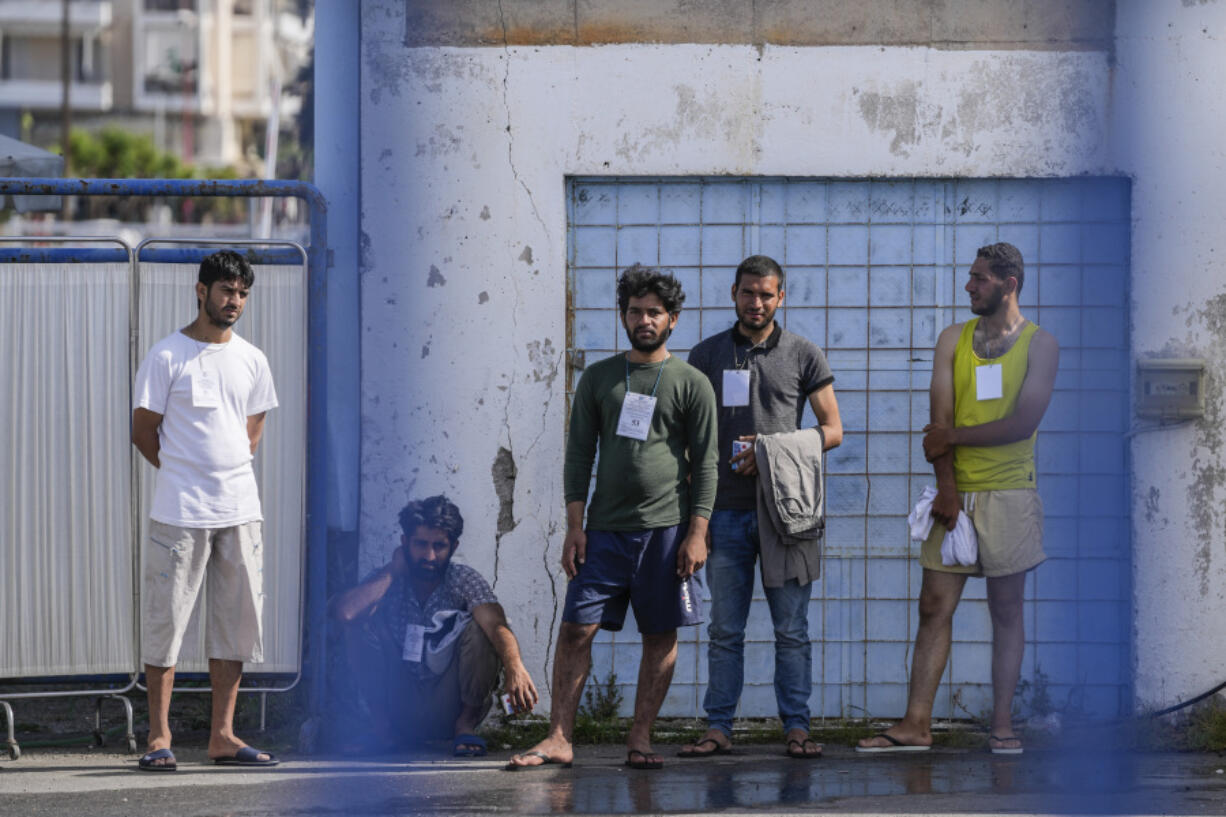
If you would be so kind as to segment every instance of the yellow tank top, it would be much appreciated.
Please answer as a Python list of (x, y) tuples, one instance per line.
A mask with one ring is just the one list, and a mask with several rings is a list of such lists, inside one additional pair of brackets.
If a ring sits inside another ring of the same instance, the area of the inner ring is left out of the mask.
[[(955, 400), (954, 407), (954, 427), (978, 425), (1001, 419), (1013, 413), (1028, 366), (1028, 351), (1031, 339), (1038, 328), (1033, 322), (1026, 325), (1010, 349), (1001, 358), (981, 359), (974, 353), (972, 341), (978, 317), (965, 323), (956, 345), (953, 364)], [(1037, 432), (1026, 439), (1000, 446), (959, 446), (954, 449), (954, 473), (958, 491), (1004, 490), (1035, 487), (1034, 443)], [(1001, 365), (1002, 397), (982, 400), (977, 397), (977, 368), (986, 365)]]

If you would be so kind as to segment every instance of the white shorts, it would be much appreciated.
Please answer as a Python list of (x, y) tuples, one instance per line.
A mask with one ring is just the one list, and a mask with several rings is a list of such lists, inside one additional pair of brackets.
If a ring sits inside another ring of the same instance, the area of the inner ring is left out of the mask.
[(173, 667), (177, 662), (182, 643), (202, 585), (207, 578), (205, 622), (206, 628), (205, 649), (208, 658), (249, 662), (263, 662), (262, 640), (263, 568), (262, 523), (257, 521), (219, 529), (182, 528), (150, 520), (144, 565), (142, 632), (143, 663), (157, 667)]

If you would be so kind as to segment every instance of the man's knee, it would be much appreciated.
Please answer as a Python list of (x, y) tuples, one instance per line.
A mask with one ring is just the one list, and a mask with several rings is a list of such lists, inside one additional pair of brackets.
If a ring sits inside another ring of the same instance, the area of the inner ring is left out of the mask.
[(573, 622), (563, 622), (559, 630), (558, 652), (575, 652), (590, 646), (599, 628), (598, 624), (581, 624)]
[(1021, 625), (1023, 620), (1023, 597), (1020, 596), (989, 600), (989, 611), (994, 627), (1013, 627)]
[(667, 652), (673, 649), (677, 643), (677, 633), (675, 629), (660, 633), (643, 633), (642, 637), (644, 650), (656, 653)]
[(461, 677), (473, 679), (478, 686), (488, 686), (491, 691), (497, 685), (498, 677), (502, 667), (500, 657), (485, 632), (476, 621), (472, 620), (467, 625), (459, 640), (458, 647), (458, 667)]
[(938, 625), (951, 622), (959, 599), (959, 594), (926, 587), (921, 590), (918, 605), (918, 610), (921, 625)]

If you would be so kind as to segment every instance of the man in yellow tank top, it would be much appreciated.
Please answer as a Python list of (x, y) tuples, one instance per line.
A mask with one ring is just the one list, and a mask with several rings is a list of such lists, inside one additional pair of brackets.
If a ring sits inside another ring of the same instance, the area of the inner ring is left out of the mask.
[[(992, 674), (995, 705), (988, 747), (997, 754), (1021, 754), (1023, 745), (1012, 730), (1011, 708), (1024, 650), (1023, 605), (1025, 574), (1045, 559), (1042, 547), (1042, 510), (1035, 484), (1034, 443), (1038, 426), (1050, 402), (1060, 353), (1055, 338), (1024, 318), (1017, 302), (1024, 281), (1023, 260), (1017, 248), (1005, 242), (979, 248), (965, 287), (975, 319), (943, 329), (936, 346), (930, 390), (930, 420), (923, 443), (926, 457), (934, 466), (938, 492), (931, 511), (936, 523), (920, 551), (923, 577), (919, 601), (919, 618), (906, 713), (901, 721), (879, 735), (859, 741), (858, 752), (923, 751), (931, 746), (930, 724), (934, 698), (950, 652), (953, 616), (968, 575), (985, 576), (993, 631)], [(943, 565), (939, 548), (947, 529), (952, 530), (960, 513), (968, 514), (978, 538), (979, 562), (971, 566)]]

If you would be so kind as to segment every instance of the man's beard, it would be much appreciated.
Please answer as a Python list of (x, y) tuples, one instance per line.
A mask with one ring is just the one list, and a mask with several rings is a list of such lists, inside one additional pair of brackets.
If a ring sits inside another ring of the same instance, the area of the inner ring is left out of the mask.
[(220, 308), (215, 306), (207, 300), (204, 305), (206, 315), (211, 323), (216, 327), (222, 329), (229, 329), (237, 320), (240, 313), (236, 313), (234, 319), (229, 319)]
[(1003, 301), (1004, 295), (1003, 291), (997, 289), (990, 298), (981, 300), (978, 306), (972, 304), (971, 309), (972, 313), (983, 317), (990, 316), (996, 313)]
[(671, 329), (666, 327), (662, 332), (653, 339), (649, 341), (637, 338), (634, 332), (626, 327), (626, 333), (631, 346), (637, 351), (644, 353), (651, 353), (657, 350), (665, 344), (671, 334)]
[(439, 579), (445, 574), (450, 562), (450, 557), (446, 561), (430, 564), (420, 561), (415, 562), (410, 565), (410, 573), (413, 578), (423, 581), (434, 581)]
[(762, 319), (756, 323), (750, 323), (738, 308), (737, 313), (737, 318), (740, 325), (745, 328), (755, 332), (771, 325), (774, 319), (774, 310), (768, 314), (764, 315)]

